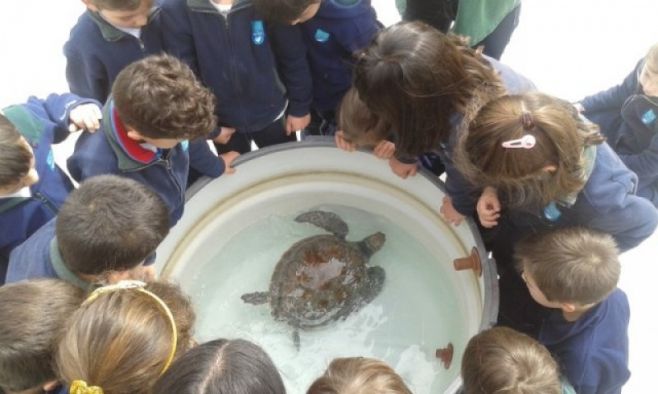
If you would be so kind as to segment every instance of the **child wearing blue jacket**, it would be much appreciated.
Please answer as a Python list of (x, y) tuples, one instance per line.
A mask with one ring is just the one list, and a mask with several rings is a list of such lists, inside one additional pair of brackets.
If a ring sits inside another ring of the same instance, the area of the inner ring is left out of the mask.
[(311, 80), (301, 34), (295, 26), (268, 26), (257, 14), (250, 0), (221, 1), (217, 0), (167, 0), (162, 3), (161, 13), (165, 46), (167, 50), (191, 66), (205, 85), (209, 87), (218, 99), (217, 113), (222, 131), (217, 140), (226, 144), (216, 145), (219, 153), (234, 151), (242, 153), (250, 151), (252, 140), (260, 147), (296, 140), (294, 132), (304, 128), (310, 119), (309, 110), (311, 99)]
[(581, 100), (577, 106), (585, 116), (599, 125), (608, 142), (628, 167), (638, 175), (639, 182), (637, 194), (650, 200), (658, 208), (658, 43), (651, 48), (646, 56), (626, 78), (621, 84)]
[(628, 369), (628, 328), (630, 313), (628, 299), (622, 290), (616, 288), (621, 270), (616, 246), (612, 236), (582, 228), (570, 228), (557, 230), (522, 241), (516, 248), (516, 257), (528, 290), (534, 301), (551, 311), (543, 322), (539, 335), (539, 341), (546, 346), (558, 362), (561, 370), (578, 394), (620, 394), (622, 387), (631, 375)]
[(80, 98), (72, 94), (57, 95), (52, 93), (44, 100), (32, 97), (26, 103), (5, 108), (0, 111), (0, 283), (3, 283), (10, 252), (56, 215), (58, 210), (73, 187), (68, 177), (55, 163), (51, 144), (61, 142), (70, 134), (70, 127), (93, 131), (99, 127), (97, 119), (100, 115), (99, 104), (93, 100)]
[(367, 47), (380, 28), (376, 13), (369, 0), (254, 0), (254, 6), (266, 19), (285, 24), (299, 24), (306, 45), (313, 83), (312, 121), (305, 133), (316, 135), (334, 135), (336, 128), (336, 111), (340, 101), (352, 84), (353, 54), (362, 49)]
[[(100, 174), (117, 174), (134, 179), (146, 185), (159, 194), (169, 208), (172, 227), (178, 221), (183, 213), (189, 166), (188, 140), (204, 137), (216, 127), (215, 100), (211, 92), (200, 84), (190, 68), (170, 55), (153, 55), (128, 65), (118, 76), (113, 86), (112, 96), (105, 105), (101, 130), (94, 134), (84, 133), (77, 142), (75, 150), (67, 163), (70, 174), (78, 181)], [(217, 161), (212, 159), (207, 165), (214, 166)]]

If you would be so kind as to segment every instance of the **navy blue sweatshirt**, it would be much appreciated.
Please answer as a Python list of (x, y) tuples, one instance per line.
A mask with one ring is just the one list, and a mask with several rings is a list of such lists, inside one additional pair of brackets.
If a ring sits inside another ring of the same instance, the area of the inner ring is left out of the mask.
[(323, 0), (317, 14), (310, 20), (300, 25), (308, 51), (308, 57), (313, 80), (313, 107), (321, 112), (336, 109), (342, 98), (351, 85), (353, 68), (353, 53), (368, 46), (380, 28), (376, 15), (370, 0)]
[(165, 0), (162, 5), (162, 17), (164, 40), (167, 51), (178, 57), (191, 66), (206, 86), (210, 88), (218, 98), (217, 113), (221, 125), (233, 127), (239, 132), (252, 132), (262, 130), (278, 118), (286, 108), (289, 114), (299, 117), (308, 114), (311, 101), (311, 79), (304, 46), (300, 31), (294, 26), (268, 26), (256, 14), (250, 0), (237, 0), (225, 19), (208, 0)]

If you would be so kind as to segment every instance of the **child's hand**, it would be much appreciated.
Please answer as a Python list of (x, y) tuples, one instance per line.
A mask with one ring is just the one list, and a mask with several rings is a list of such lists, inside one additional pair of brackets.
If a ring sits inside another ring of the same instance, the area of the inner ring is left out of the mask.
[(395, 145), (393, 142), (386, 140), (382, 140), (374, 147), (373, 152), (378, 158), (383, 159), (391, 159), (395, 152)]
[(235, 151), (230, 151), (219, 156), (221, 160), (223, 160), (225, 164), (225, 169), (224, 174), (232, 174), (236, 171), (232, 166), (233, 161), (240, 155), (240, 153)]
[(491, 187), (485, 187), (478, 201), (476, 206), (478, 217), (482, 226), (486, 228), (492, 228), (498, 224), (498, 219), (500, 216), (500, 203), (498, 198), (496, 189)]
[(463, 220), (464, 216), (457, 211), (453, 206), (451, 198), (448, 196), (444, 196), (442, 205), (440, 209), (440, 212), (447, 221), (452, 224), (456, 226), (460, 224)]
[(102, 119), (102, 113), (101, 109), (97, 104), (91, 103), (85, 103), (77, 106), (70, 111), (70, 117), (69, 115), (70, 124), (68, 128), (69, 132), (73, 132), (85, 130), (94, 133), (100, 126), (100, 119)]
[(287, 116), (286, 121), (286, 131), (287, 135), (303, 129), (310, 123), (311, 118), (310, 113), (301, 117), (297, 117), (290, 115)]
[(585, 109), (581, 102), (575, 102), (577, 103), (573, 103), (574, 106), (580, 114), (581, 113), (585, 111)]
[(336, 146), (341, 149), (347, 151), (352, 152), (356, 150), (356, 144), (352, 142), (347, 140), (344, 136), (344, 132), (342, 130), (338, 130), (334, 135)]
[(229, 127), (221, 127), (221, 130), (219, 135), (212, 140), (215, 142), (221, 144), (227, 144), (230, 140), (232, 136), (235, 132), (235, 128)]
[(400, 162), (399, 160), (392, 156), (389, 160), (389, 165), (394, 173), (404, 179), (405, 179), (409, 176), (413, 176), (417, 174), (418, 163), (413, 163), (409, 164)]

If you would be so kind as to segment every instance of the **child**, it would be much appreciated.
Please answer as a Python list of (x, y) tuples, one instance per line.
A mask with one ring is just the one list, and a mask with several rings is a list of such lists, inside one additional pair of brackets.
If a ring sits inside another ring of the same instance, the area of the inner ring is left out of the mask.
[[(78, 182), (98, 174), (117, 174), (137, 180), (157, 192), (169, 207), (171, 227), (177, 222), (183, 213), (190, 158), (188, 150), (188, 139), (202, 138), (215, 128), (214, 99), (210, 91), (202, 86), (188, 67), (173, 57), (166, 55), (153, 55), (133, 63), (121, 71), (114, 83), (111, 98), (104, 107), (102, 132), (82, 135), (78, 141), (74, 153), (67, 161), (69, 172)], [(211, 172), (216, 161), (209, 163)], [(230, 166), (231, 158), (225, 165)]]
[(482, 222), (496, 225), (492, 230), (485, 232), (484, 237), (497, 262), (500, 279), (500, 299), (499, 322), (535, 336), (543, 312), (529, 298), (524, 284), (513, 266), (514, 245), (523, 237), (557, 227), (582, 226), (611, 234), (622, 250), (630, 249), (652, 234), (658, 223), (658, 213), (649, 201), (634, 195), (637, 176), (627, 169), (607, 144), (603, 143), (597, 127), (580, 116), (571, 103), (540, 93), (505, 96), (492, 101), (483, 107), (471, 123), (467, 134), (460, 142), (457, 162), (461, 171), (475, 184), (487, 186), (477, 205), (478, 216)]
[(394, 172), (404, 178), (417, 172), (417, 156), (433, 151), (439, 154), (447, 172), (446, 188), (449, 196), (441, 209), (446, 219), (458, 225), (465, 215), (472, 215), (477, 194), (472, 185), (465, 181), (452, 162), (452, 151), (458, 137), (478, 108), (488, 101), (509, 91), (525, 91), (534, 88), (531, 82), (507, 67), (470, 49), (460, 38), (443, 34), (423, 23), (414, 22), (396, 24), (383, 30), (368, 48), (359, 55), (355, 70), (354, 83), (360, 97), (374, 114), (387, 123), (396, 134), (395, 142), (396, 154), (389, 162)]
[(284, 24), (299, 24), (307, 48), (313, 86), (312, 121), (304, 132), (313, 135), (334, 135), (336, 128), (335, 112), (342, 98), (352, 84), (353, 54), (367, 46), (380, 28), (375, 12), (370, 0), (253, 0), (256, 10), (267, 19)]
[(195, 316), (190, 300), (176, 285), (160, 282), (146, 284), (136, 281), (124, 281), (113, 285), (99, 288), (89, 295), (80, 308), (70, 317), (56, 351), (55, 360), (61, 377), (71, 388), (71, 393), (126, 393), (143, 394), (150, 393), (157, 378), (166, 371), (174, 360), (187, 351), (192, 345), (191, 337)]
[(165, 0), (162, 5), (162, 17), (164, 40), (167, 51), (178, 57), (192, 67), (204, 84), (210, 88), (218, 100), (217, 113), (222, 131), (216, 140), (224, 143), (216, 146), (219, 153), (234, 151), (242, 153), (250, 151), (252, 140), (260, 147), (296, 140), (295, 131), (304, 128), (310, 120), (309, 107), (311, 100), (311, 83), (303, 42), (298, 30), (291, 26), (267, 26), (256, 13), (250, 0)]
[(538, 339), (549, 349), (560, 365), (562, 371), (579, 394), (612, 393), (621, 393), (621, 387), (629, 379), (628, 362), (628, 340), (629, 306), (626, 296), (617, 286), (621, 269), (618, 258), (618, 252), (614, 240), (608, 235), (581, 228), (571, 228), (558, 230), (523, 241), (517, 245), (516, 257), (531, 296), (538, 303), (553, 310), (542, 325)]
[(157, 54), (163, 50), (158, 8), (154, 6), (154, 0), (83, 0), (87, 8), (71, 31), (69, 40), (64, 47), (64, 53), (67, 59), (66, 76), (71, 92), (84, 97), (90, 97), (104, 103), (109, 96), (112, 84), (119, 72), (129, 64), (151, 54)]
[(481, 332), (470, 339), (464, 351), (461, 367), (461, 374), (463, 381), (463, 394), (479, 394), (502, 393), (531, 394), (537, 393), (548, 394), (576, 394), (572, 386), (566, 381), (560, 378), (559, 367), (547, 349), (531, 337), (513, 330), (506, 327), (496, 327)]
[(11, 284), (0, 287), (0, 319), (2, 326), (0, 333), (0, 390), (8, 394), (39, 392), (67, 394), (65, 389), (58, 389), (58, 381), (53, 366), (53, 352), (66, 320), (79, 306), (83, 299), (83, 290), (64, 282), (52, 279), (45, 279)]
[(79, 189), (73, 191), (62, 207), (58, 216), (39, 230), (12, 253), (6, 282), (14, 282), (26, 279), (41, 277), (59, 278), (86, 290), (94, 283), (112, 283), (122, 279), (135, 278), (150, 279), (156, 275), (152, 266), (144, 267), (144, 263), (152, 263), (154, 250), (169, 231), (167, 208), (158, 196), (145, 186), (128, 178), (106, 175), (91, 178), (82, 183)]
[(232, 340), (218, 339), (200, 345), (192, 349), (179, 358), (160, 378), (155, 385), (152, 392), (156, 394), (166, 394), (171, 393), (188, 394), (286, 394), (285, 388), (280, 375), (270, 358), (263, 349), (255, 344), (245, 340), (239, 339)]
[(32, 97), (24, 104), (11, 106), (0, 111), (0, 284), (3, 284), (10, 252), (56, 215), (57, 211), (73, 187), (72, 183), (62, 170), (55, 164), (51, 145), (65, 139), (69, 134), (69, 128), (86, 129), (92, 132), (99, 127), (98, 120), (100, 110), (96, 101), (80, 98), (71, 94), (57, 95), (52, 93), (45, 101)]
[(620, 85), (614, 87), (583, 99), (577, 106), (588, 118), (599, 125), (612, 149), (616, 152), (629, 169), (637, 174), (639, 181), (637, 194), (652, 201), (653, 205), (658, 207), (658, 48), (658, 44), (654, 44), (645, 57)]
[(411, 394), (411, 390), (406, 385), (402, 379), (390, 366), (379, 360), (361, 357), (339, 358), (333, 360), (323, 375), (314, 382), (307, 390), (307, 394), (336, 394), (369, 393), (394, 394)]

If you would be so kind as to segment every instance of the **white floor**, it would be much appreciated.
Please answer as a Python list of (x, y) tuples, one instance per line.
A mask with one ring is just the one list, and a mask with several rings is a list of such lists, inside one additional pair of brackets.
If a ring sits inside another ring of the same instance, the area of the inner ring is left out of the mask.
[[(573, 100), (618, 83), (652, 44), (658, 40), (658, 0), (524, 0), (520, 24), (502, 60), (528, 76), (545, 92)], [(68, 32), (83, 9), (81, 1), (23, 0), (5, 0), (0, 2), (0, 48), (2, 52), (0, 63), (0, 106), (21, 102), (31, 95), (44, 96), (50, 92), (65, 91), (64, 64), (61, 48), (68, 36)], [(654, 371), (653, 356), (658, 353), (658, 323), (649, 310), (658, 299), (658, 287), (655, 282), (658, 266), (654, 260), (658, 253), (658, 234), (637, 248), (623, 255), (623, 272), (620, 286), (627, 292), (631, 303), (632, 315), (630, 331), (631, 351), (630, 358), (631, 378), (623, 393), (650, 393), (655, 391), (652, 375)], [(373, 0), (383, 23), (392, 23), (399, 19), (392, 0)], [(57, 152), (61, 159), (66, 154), (65, 150)]]

